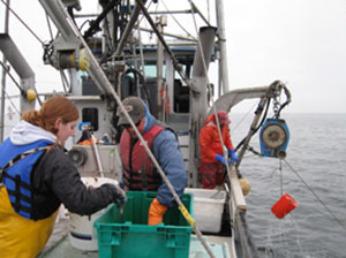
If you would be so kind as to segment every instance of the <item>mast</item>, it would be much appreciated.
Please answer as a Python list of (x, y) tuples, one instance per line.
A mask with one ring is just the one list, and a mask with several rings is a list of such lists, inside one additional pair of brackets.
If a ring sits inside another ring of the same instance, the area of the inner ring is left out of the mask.
[[(221, 74), (220, 78), (222, 81), (222, 86), (223, 93), (225, 93), (229, 91), (229, 86), (228, 69), (227, 60), (228, 60), (227, 56), (226, 39), (225, 28), (224, 13), (224, 9), (223, 0), (217, 0), (215, 1), (216, 5), (216, 12), (217, 16), (218, 32), (217, 30), (218, 35), (220, 50), (220, 54), (219, 65)], [(219, 93), (220, 97), (222, 95), (220, 91)]]
[[(163, 121), (164, 121), (164, 117), (163, 106), (164, 105), (163, 100), (161, 95), (163, 87), (164, 87), (163, 82), (163, 74), (164, 54), (164, 50), (163, 45), (159, 39), (157, 39), (157, 89), (157, 93), (158, 113), (158, 118)], [(162, 34), (163, 32), (163, 27), (167, 25), (167, 21), (165, 16), (161, 16), (157, 18), (157, 27), (158, 31)]]
[[(1, 99), (0, 114), (1, 114), (0, 119), (0, 142), (2, 142), (4, 138), (4, 126), (5, 108), (5, 103), (6, 83), (6, 72), (7, 72), (5, 68), (7, 67), (7, 60), (5, 55), (3, 55), (3, 60), (2, 79)], [(7, 5), (5, 14), (5, 18), (4, 33), (7, 34), (9, 30), (9, 12), (10, 0), (7, 0), (6, 6)]]
[(216, 33), (216, 27), (202, 27), (199, 32), (199, 43), (196, 51), (193, 65), (192, 80), (192, 88), (190, 94), (190, 133), (191, 131), (189, 146), (189, 170), (192, 174), (192, 186), (197, 187), (197, 166), (195, 161), (197, 156), (198, 134), (207, 113), (208, 102), (207, 98), (208, 76), (208, 70), (213, 47), (214, 47), (214, 40)]

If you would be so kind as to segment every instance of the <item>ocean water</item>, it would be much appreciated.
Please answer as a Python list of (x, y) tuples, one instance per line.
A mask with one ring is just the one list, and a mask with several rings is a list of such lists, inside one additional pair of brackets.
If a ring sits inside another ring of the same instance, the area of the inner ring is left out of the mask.
[[(264, 158), (251, 154), (247, 154), (240, 167), (241, 173), (250, 180), (252, 191), (247, 198), (248, 209), (247, 218), (250, 230), (255, 243), (259, 248), (261, 257), (329, 257), (346, 257), (346, 114), (288, 114), (281, 117), (286, 120), (290, 130), (290, 142), (288, 148), (286, 160), (282, 162), (280, 171), (280, 161), (270, 158)], [(281, 191), (288, 192), (300, 205), (283, 219), (277, 219), (271, 212), (271, 206), (281, 197)], [(246, 121), (239, 123), (242, 118), (237, 114), (232, 117), (232, 133), (235, 143), (240, 139), (240, 133), (246, 126)], [(258, 136), (257, 135), (250, 145), (259, 151)], [(306, 186), (293, 170), (300, 175), (308, 186)], [(322, 202), (326, 205), (327, 209), (320, 203)], [(319, 197), (314, 195), (311, 190)]]

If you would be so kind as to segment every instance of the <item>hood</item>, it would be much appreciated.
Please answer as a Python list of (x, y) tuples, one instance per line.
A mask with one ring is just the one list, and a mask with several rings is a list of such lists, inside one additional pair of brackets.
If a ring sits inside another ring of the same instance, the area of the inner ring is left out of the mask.
[[(221, 126), (226, 125), (228, 125), (230, 122), (229, 118), (227, 113), (222, 111), (220, 111), (217, 113), (218, 119), (219, 117), (219, 121), (221, 125)], [(204, 126), (205, 125), (211, 122), (215, 124), (216, 126), (216, 117), (214, 113), (208, 115), (204, 122)]]
[(52, 133), (30, 123), (23, 120), (22, 120), (13, 128), (10, 135), (10, 139), (13, 144), (19, 145), (23, 145), (32, 143), (39, 140), (47, 140), (53, 143), (56, 142), (56, 136)]
[(156, 120), (154, 116), (151, 114), (147, 105), (145, 105), (145, 119), (144, 132), (146, 132), (152, 127)]

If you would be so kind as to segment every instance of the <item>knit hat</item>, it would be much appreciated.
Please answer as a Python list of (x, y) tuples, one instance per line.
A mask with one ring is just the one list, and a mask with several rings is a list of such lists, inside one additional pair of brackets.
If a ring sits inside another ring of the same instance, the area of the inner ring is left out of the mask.
[[(140, 98), (132, 96), (126, 98), (121, 102), (124, 106), (129, 115), (135, 124), (139, 122), (145, 115), (145, 104)], [(118, 126), (123, 125), (129, 125), (130, 123), (123, 112), (121, 110), (119, 106), (118, 108), (117, 114), (119, 117)]]

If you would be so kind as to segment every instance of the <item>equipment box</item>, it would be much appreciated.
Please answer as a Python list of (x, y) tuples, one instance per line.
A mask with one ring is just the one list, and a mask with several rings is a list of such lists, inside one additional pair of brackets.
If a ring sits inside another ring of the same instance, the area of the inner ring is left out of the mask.
[[(166, 212), (164, 219), (164, 223), (156, 226), (147, 226), (148, 210), (151, 202), (156, 196), (156, 192), (130, 192), (126, 193), (128, 199), (122, 215), (116, 205), (112, 205), (101, 217), (96, 220), (94, 226), (97, 232), (99, 252), (99, 257), (104, 258), (159, 258), (163, 257), (168, 258), (188, 258), (189, 254), (191, 227), (186, 221), (179, 211), (177, 207), (171, 208)], [(191, 213), (192, 203), (192, 197), (188, 194), (183, 194), (182, 201), (186, 207)]]
[(194, 213), (198, 228), (203, 232), (210, 233), (216, 233), (220, 232), (221, 228), (222, 220), (223, 209), (226, 197), (226, 192), (217, 190), (201, 189), (187, 188), (184, 193), (188, 193), (192, 194), (194, 202)]

